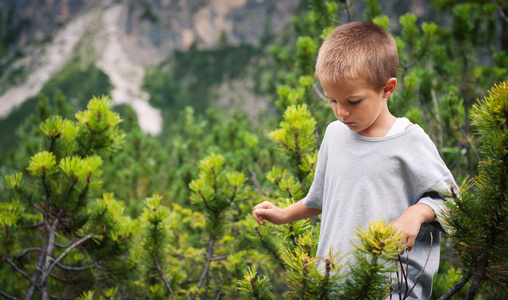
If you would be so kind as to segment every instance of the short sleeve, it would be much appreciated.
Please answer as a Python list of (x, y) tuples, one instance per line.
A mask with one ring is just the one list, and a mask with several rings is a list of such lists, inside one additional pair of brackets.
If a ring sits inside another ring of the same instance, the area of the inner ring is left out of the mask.
[(303, 200), (303, 204), (308, 207), (318, 209), (322, 209), (323, 202), (324, 188), (325, 179), (328, 156), (327, 142), (329, 134), (329, 126), (326, 132), (320, 147), (317, 160), (315, 173), (313, 182), (306, 197)]
[(447, 174), (437, 183), (432, 187), (433, 190), (423, 194), (423, 195), (417, 203), (427, 204), (434, 212), (436, 216), (436, 221), (429, 224), (435, 227), (441, 231), (449, 233), (449, 229), (446, 225), (446, 220), (445, 216), (448, 209), (445, 201), (452, 201), (446, 194), (450, 192), (452, 188), (456, 193), (458, 190), (458, 188), (450, 174), (450, 175)]

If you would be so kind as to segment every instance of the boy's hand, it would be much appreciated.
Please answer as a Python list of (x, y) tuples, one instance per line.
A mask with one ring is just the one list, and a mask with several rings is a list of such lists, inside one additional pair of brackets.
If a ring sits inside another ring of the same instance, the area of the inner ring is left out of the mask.
[(283, 213), (283, 209), (282, 209), (267, 201), (264, 201), (254, 207), (253, 215), (256, 220), (260, 225), (265, 226), (266, 224), (265, 220), (278, 225), (285, 223), (282, 217)]
[(397, 230), (405, 235), (405, 240), (402, 241), (402, 244), (407, 246), (406, 250), (409, 251), (413, 248), (416, 236), (418, 235), (420, 228), (423, 223), (431, 222), (435, 220), (435, 214), (431, 207), (425, 204), (419, 203), (409, 207), (396, 221), (392, 224), (399, 229)]

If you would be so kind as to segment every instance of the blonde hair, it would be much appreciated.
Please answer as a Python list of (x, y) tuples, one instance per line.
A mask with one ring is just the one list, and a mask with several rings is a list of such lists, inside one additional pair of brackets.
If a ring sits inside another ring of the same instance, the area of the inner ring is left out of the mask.
[(358, 84), (370, 86), (377, 91), (381, 91), (387, 80), (393, 77), (396, 78), (398, 65), (398, 55), (396, 42), (389, 32), (383, 28), (373, 23), (363, 22), (354, 22), (342, 25), (334, 29), (324, 41), (319, 50), (315, 71), (315, 77), (321, 82), (337, 83), (344, 80), (351, 81), (359, 80)]

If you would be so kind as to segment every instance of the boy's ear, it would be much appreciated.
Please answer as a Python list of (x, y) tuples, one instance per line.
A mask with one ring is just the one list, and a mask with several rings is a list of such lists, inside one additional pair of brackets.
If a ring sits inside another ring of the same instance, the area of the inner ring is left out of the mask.
[(394, 91), (396, 87), (397, 83), (397, 79), (393, 77), (389, 79), (388, 79), (382, 91), (383, 95), (383, 98), (388, 98)]

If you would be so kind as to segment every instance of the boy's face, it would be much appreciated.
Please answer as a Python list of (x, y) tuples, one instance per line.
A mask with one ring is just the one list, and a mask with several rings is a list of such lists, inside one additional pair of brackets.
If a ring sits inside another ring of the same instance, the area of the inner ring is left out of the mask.
[(334, 113), (338, 120), (345, 124), (351, 130), (363, 136), (370, 137), (383, 137), (388, 131), (393, 123), (394, 118), (387, 109), (387, 99), (396, 87), (396, 78), (391, 78), (379, 93), (372, 88), (351, 84), (351, 82), (345, 81), (335, 83), (321, 82), (324, 93), (330, 100), (331, 106)]

